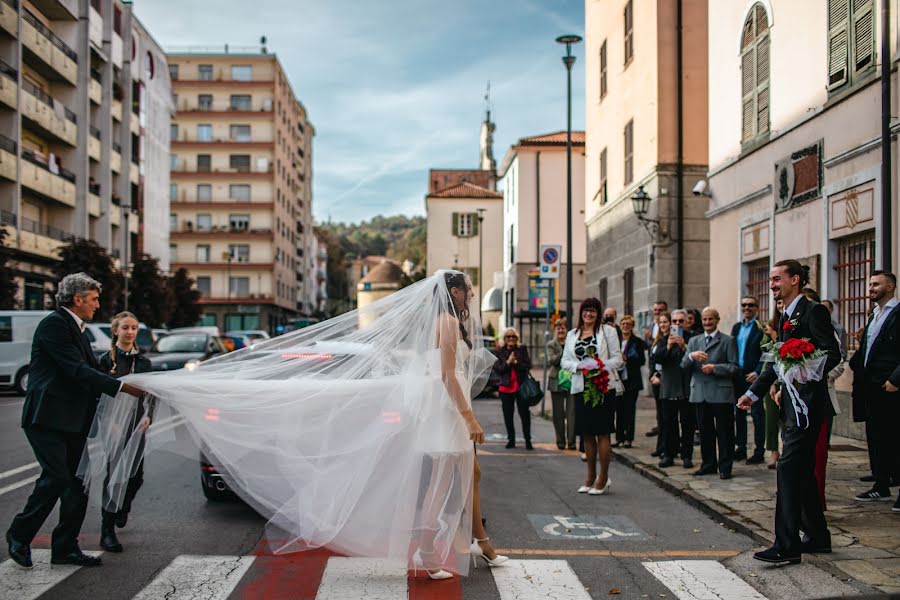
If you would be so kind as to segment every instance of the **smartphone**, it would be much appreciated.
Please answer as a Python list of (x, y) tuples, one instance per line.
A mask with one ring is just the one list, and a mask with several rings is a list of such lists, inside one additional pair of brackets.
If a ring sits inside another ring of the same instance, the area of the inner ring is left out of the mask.
[(683, 337), (683, 326), (681, 325), (672, 325), (671, 330), (671, 334), (678, 337)]

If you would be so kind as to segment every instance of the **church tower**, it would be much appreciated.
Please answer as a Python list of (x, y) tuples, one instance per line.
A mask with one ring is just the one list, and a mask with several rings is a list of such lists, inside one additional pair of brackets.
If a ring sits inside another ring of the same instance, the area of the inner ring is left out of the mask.
[(493, 153), (493, 135), (496, 125), (491, 121), (490, 98), (490, 82), (488, 82), (485, 97), (486, 106), (485, 113), (485, 118), (481, 125), (480, 136), (480, 158), (479, 169), (496, 173), (496, 162)]

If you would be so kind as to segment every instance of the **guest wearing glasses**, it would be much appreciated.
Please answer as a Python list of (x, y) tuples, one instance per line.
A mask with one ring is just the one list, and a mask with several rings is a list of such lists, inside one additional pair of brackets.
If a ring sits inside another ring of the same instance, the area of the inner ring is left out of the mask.
[(518, 331), (512, 327), (508, 327), (504, 333), (503, 339), (504, 343), (497, 353), (497, 361), (494, 367), (499, 380), (498, 389), (501, 401), (503, 415), (508, 437), (507, 449), (515, 448), (516, 444), (514, 417), (514, 413), (517, 408), (521, 421), (526, 450), (533, 450), (531, 439), (531, 419), (530, 408), (527, 401), (519, 398), (518, 393), (519, 384), (526, 378), (531, 366), (530, 358), (526, 347), (519, 344), (520, 337)]
[[(736, 340), (738, 355), (738, 368), (734, 382), (736, 396), (742, 395), (756, 379), (759, 373), (758, 369), (762, 352), (763, 330), (757, 319), (758, 311), (758, 300), (752, 296), (744, 296), (741, 300), (742, 320), (732, 326), (731, 335)], [(765, 415), (763, 402), (756, 402), (749, 411), (754, 425), (754, 451), (751, 457), (747, 458), (747, 412), (735, 406), (735, 438), (736, 446), (734, 460), (745, 460), (748, 465), (764, 463), (765, 450)]]
[(681, 365), (687, 346), (687, 338), (691, 337), (684, 327), (686, 313), (681, 310), (675, 310), (671, 315), (665, 314), (660, 317), (660, 331), (652, 350), (652, 362), (662, 368), (656, 376), (660, 385), (660, 395), (663, 412), (663, 428), (661, 434), (663, 449), (658, 466), (663, 469), (673, 466), (675, 457), (680, 456), (683, 462), (683, 467), (688, 469), (693, 468), (693, 436), (696, 428), (695, 408), (690, 405), (690, 375)]

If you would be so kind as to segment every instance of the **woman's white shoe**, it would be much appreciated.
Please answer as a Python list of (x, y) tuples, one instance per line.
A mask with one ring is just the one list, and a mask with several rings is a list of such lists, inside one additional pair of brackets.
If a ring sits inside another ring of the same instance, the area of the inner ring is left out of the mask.
[(440, 569), (435, 571), (431, 570), (425, 570), (431, 580), (443, 580), (453, 578), (453, 574), (444, 570)]
[(473, 558), (473, 564), (477, 567), (477, 557), (480, 557), (484, 559), (490, 567), (494, 567), (502, 565), (510, 559), (506, 556), (497, 554), (494, 559), (491, 559), (486, 556), (482, 548), (480, 547), (479, 542), (487, 541), (491, 538), (477, 539), (477, 538), (473, 540), (470, 550)]
[(593, 487), (585, 485), (583, 485), (577, 489), (578, 493), (587, 493)]
[(417, 575), (418, 568), (422, 568), (431, 580), (443, 580), (453, 578), (453, 574), (442, 569), (425, 569), (421, 551), (420, 549), (413, 555), (413, 565), (414, 575)]
[(604, 495), (608, 493), (610, 488), (611, 480), (608, 478), (605, 486), (601, 489), (594, 487), (588, 490), (588, 495)]

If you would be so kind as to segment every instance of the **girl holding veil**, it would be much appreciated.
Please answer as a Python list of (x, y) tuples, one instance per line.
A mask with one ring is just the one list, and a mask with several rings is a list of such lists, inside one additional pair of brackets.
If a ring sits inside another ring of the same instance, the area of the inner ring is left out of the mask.
[(494, 552), (481, 523), (478, 489), (479, 472), (472, 443), (483, 443), (483, 432), (472, 412), (471, 399), (483, 388), (495, 358), (486, 348), (472, 348), (469, 333), (481, 331), (477, 317), (469, 311), (473, 286), (459, 271), (443, 271), (359, 309), (177, 372), (128, 375), (125, 379), (151, 392), (156, 399), (155, 425), (146, 433), (133, 431), (113, 398), (104, 396), (79, 471), (87, 485), (102, 485), (106, 464), (116, 462), (107, 485), (110, 511), (124, 500), (115, 493), (145, 454), (161, 447), (196, 459), (198, 446), (215, 461), (228, 485), (267, 519), (267, 538), (275, 554), (324, 547), (344, 555), (385, 558), (426, 569), (433, 579), (467, 573), (469, 560), (482, 555), (491, 566), (507, 560)]

